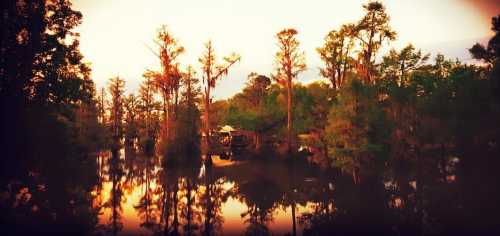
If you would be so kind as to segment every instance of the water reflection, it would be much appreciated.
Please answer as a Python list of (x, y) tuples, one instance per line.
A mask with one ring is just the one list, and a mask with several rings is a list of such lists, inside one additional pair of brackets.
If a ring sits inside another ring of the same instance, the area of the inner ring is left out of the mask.
[[(286, 159), (276, 156), (256, 156), (234, 162), (222, 162), (215, 156), (212, 167), (206, 166), (200, 156), (180, 156), (167, 159), (145, 154), (138, 150), (125, 148), (119, 151), (101, 153), (91, 167), (99, 171), (93, 182), (77, 182), (69, 178), (63, 180), (49, 179), (50, 186), (60, 186), (68, 180), (73, 188), (52, 188), (48, 192), (41, 183), (33, 182), (34, 188), (21, 188), (12, 203), (17, 215), (33, 228), (16, 232), (12, 235), (24, 235), (33, 232), (59, 232), (89, 235), (366, 235), (370, 234), (385, 235), (419, 235), (418, 213), (414, 211), (416, 204), (414, 184), (403, 185), (408, 178), (400, 172), (395, 179), (384, 179), (376, 175), (366, 178), (359, 184), (354, 184), (351, 176), (332, 169), (321, 169), (300, 156)], [(438, 206), (430, 205), (432, 198), (426, 197), (428, 207), (425, 214), (445, 214), (454, 209), (451, 202)], [(449, 199), (453, 199), (454, 183), (433, 184), (450, 193)], [(428, 221), (427, 225), (439, 225), (428, 218), (419, 218)], [(36, 223), (26, 219), (39, 219)], [(69, 226), (61, 227), (62, 222)], [(428, 188), (429, 192), (438, 190)], [(44, 203), (51, 202), (50, 206)]]
[[(426, 220), (427, 230), (439, 224), (429, 218), (421, 218), (414, 210), (418, 203), (415, 196), (415, 186), (404, 173), (398, 173), (394, 179), (383, 178), (378, 175), (366, 176), (360, 184), (354, 184), (351, 176), (334, 169), (323, 169), (306, 161), (305, 157), (252, 156), (236, 161), (221, 160), (215, 156), (212, 166), (206, 166), (200, 155), (173, 156), (166, 158), (146, 154), (132, 147), (128, 147), (121, 150), (100, 153), (93, 164), (81, 167), (97, 170), (94, 182), (80, 179), (56, 179), (62, 173), (51, 173), (53, 178), (46, 178), (47, 182), (37, 182), (42, 174), (32, 176), (32, 187), (21, 188), (11, 202), (14, 210), (6, 214), (16, 215), (32, 228), (14, 232), (14, 235), (24, 235), (33, 232), (59, 232), (89, 235), (365, 235), (369, 234), (388, 235), (417, 235), (422, 233), (418, 219)], [(428, 196), (425, 198), (427, 206), (425, 214), (445, 214), (453, 209), (453, 202), (445, 204)], [(454, 183), (443, 182), (432, 184), (450, 193), (448, 198), (453, 200)], [(10, 224), (22, 229), (12, 220)], [(55, 165), (51, 170), (61, 170)], [(426, 189), (430, 193), (437, 189)], [(48, 192), (45, 186), (52, 186)], [(69, 225), (61, 228), (62, 223)], [(431, 230), (424, 233), (431, 234)]]
[(123, 234), (180, 235), (230, 235), (234, 234), (259, 235), (286, 234), (297, 235), (297, 220), (301, 215), (310, 210), (312, 199), (308, 198), (309, 186), (317, 185), (316, 179), (307, 168), (296, 168), (292, 165), (283, 165), (283, 161), (252, 161), (248, 160), (218, 165), (216, 160), (212, 167), (205, 167), (201, 158), (191, 157), (180, 158), (164, 161), (156, 157), (147, 157), (134, 150), (125, 149), (115, 155), (103, 156), (98, 160), (103, 163), (101, 182), (96, 193), (97, 204), (102, 208), (99, 223), (102, 234), (118, 235)]
[(278, 207), (278, 203), (281, 199), (281, 193), (278, 186), (274, 181), (264, 178), (259, 177), (258, 180), (246, 182), (241, 184), (238, 190), (240, 199), (247, 206), (247, 210), (241, 214), (241, 218), (245, 218), (245, 221), (248, 225), (245, 230), (245, 235), (270, 235), (271, 233), (269, 229), (268, 224), (273, 221), (273, 212)]

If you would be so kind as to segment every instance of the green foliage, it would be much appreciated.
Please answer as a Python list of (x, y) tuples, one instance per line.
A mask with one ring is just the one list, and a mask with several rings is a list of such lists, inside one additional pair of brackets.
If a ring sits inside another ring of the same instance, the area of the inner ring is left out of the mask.
[(308, 132), (312, 128), (314, 124), (314, 120), (312, 114), (315, 105), (314, 102), (315, 101), (313, 95), (309, 92), (307, 87), (300, 85), (295, 85), (293, 89), (294, 90), (293, 97), (292, 102), (293, 100), (293, 120), (294, 128), (293, 126), (294, 133), (298, 134)]
[(384, 56), (380, 68), (382, 72), (385, 79), (392, 79), (398, 81), (398, 84), (403, 85), (406, 83), (409, 78), (410, 74), (424, 66), (429, 58), (429, 54), (423, 55), (420, 50), (416, 51), (413, 45), (409, 44), (398, 52), (396, 50), (392, 49), (387, 56)]
[(371, 85), (366, 85), (362, 83), (357, 79), (353, 78), (340, 90), (337, 100), (335, 101), (328, 117), (328, 124), (326, 128), (327, 138), (329, 145), (330, 155), (334, 160), (334, 165), (343, 168), (345, 167), (349, 169), (369, 167), (369, 171), (373, 168), (376, 170), (382, 167), (386, 159), (389, 148), (389, 135), (391, 126), (380, 104), (378, 97), (378, 87)]
[(346, 25), (342, 25), (340, 31), (333, 30), (329, 32), (325, 38), (324, 46), (316, 49), (325, 65), (320, 71), (321, 76), (328, 79), (334, 89), (340, 88), (346, 76), (348, 70), (352, 69), (354, 61), (353, 54), (353, 49), (355, 41), (356, 31), (355, 25), (351, 24)]
[(254, 73), (251, 73), (248, 78), (249, 80), (242, 92), (234, 96), (229, 102), (228, 113), (225, 121), (229, 124), (240, 128), (258, 133), (269, 133), (269, 131), (276, 130), (277, 127), (283, 120), (280, 114), (284, 114), (277, 103), (277, 94), (271, 86), (271, 82), (268, 77)]
[(362, 48), (359, 56), (362, 60), (364, 71), (362, 76), (364, 76), (365, 82), (372, 82), (372, 77), (375, 73), (375, 57), (377, 53), (383, 45), (384, 42), (392, 41), (396, 39), (396, 32), (392, 30), (389, 23), (390, 19), (385, 10), (385, 6), (379, 1), (371, 1), (367, 4), (363, 5), (366, 13), (360, 21), (355, 25), (355, 37), (360, 41), (359, 44)]
[(194, 73), (190, 67), (188, 67), (187, 73), (185, 73), (181, 80), (181, 85), (183, 89), (179, 106), (177, 110), (176, 119), (173, 127), (178, 131), (174, 133), (175, 135), (168, 147), (172, 156), (177, 157), (182, 156), (181, 161), (192, 164), (193, 158), (198, 158), (200, 147), (200, 112), (198, 108), (201, 94), (200, 90), (199, 80), (194, 77)]
[[(156, 171), (152, 166), (161, 154), (164, 168), (157, 173), (165, 179), (178, 174), (164, 174), (164, 170), (180, 163), (198, 167), (200, 155), (200, 103), (203, 98), (207, 134), (212, 126), (227, 124), (255, 133), (256, 150), (263, 138), (280, 142), (286, 137), (290, 148), (293, 133), (309, 138), (308, 147), (329, 165), (328, 171), (341, 173), (327, 187), (337, 195), (326, 201), (326, 215), (331, 205), (335, 215), (363, 214), (355, 211), (356, 198), (366, 205), (376, 200), (377, 214), (391, 207), (398, 217), (397, 230), (402, 236), (416, 228), (419, 235), (448, 233), (461, 227), (457, 222), (467, 222), (466, 232), (476, 232), (496, 226), (499, 207), (490, 203), (500, 197), (498, 187), (500, 157), (500, 54), (499, 43), (500, 15), (492, 19), (494, 35), (486, 45), (475, 44), (469, 51), (482, 65), (469, 65), (437, 55), (433, 64), (428, 63), (429, 57), (410, 44), (399, 51), (393, 49), (376, 65), (377, 54), (385, 43), (395, 39), (396, 34), (389, 25), (389, 18), (382, 3), (374, 0), (363, 6), (366, 14), (355, 24), (350, 24), (329, 32), (322, 47), (317, 50), (325, 66), (320, 72), (333, 86), (318, 82), (306, 85), (292, 83), (306, 67), (295, 28), (286, 29), (276, 34), (279, 50), (275, 56), (276, 70), (272, 81), (267, 76), (251, 73), (244, 89), (229, 100), (212, 102), (211, 90), (216, 84), (240, 58), (237, 54), (224, 58), (225, 63), (218, 65), (210, 40), (201, 59), (203, 92), (192, 68), (182, 71), (176, 59), (184, 50), (163, 26), (158, 34), (162, 72), (147, 71), (137, 95), (124, 96), (124, 80), (117, 77), (109, 80), (109, 104), (103, 89), (97, 100), (89, 68), (79, 50), (78, 34), (73, 29), (81, 23), (82, 13), (73, 10), (69, 1), (8, 1), (2, 13), (2, 32), (0, 56), (0, 118), (2, 157), (0, 161), (0, 204), (2, 222), (16, 234), (34, 234), (28, 230), (74, 234), (82, 232), (91, 234), (96, 225), (99, 208), (93, 206), (91, 191), (96, 189), (98, 175), (96, 163), (97, 156), (111, 149), (112, 159), (108, 170), (112, 184), (112, 194), (105, 206), (116, 205), (121, 199), (121, 189), (124, 162), (118, 154), (124, 140), (126, 148), (139, 149), (139, 158), (131, 158), (142, 167), (130, 171), (129, 175), (146, 175), (146, 194), (136, 208), (144, 216), (151, 213), (149, 180)], [(237, 190), (250, 208), (241, 217), (249, 217), (248, 233), (269, 233), (266, 224), (278, 201), (293, 207), (301, 203), (300, 190), (288, 174), (289, 183), (279, 187), (271, 180), (245, 181)], [(209, 217), (212, 211), (220, 220), (220, 205), (232, 194), (223, 188), (224, 179), (216, 178), (207, 165), (203, 201)], [(164, 204), (176, 196), (180, 184), (191, 185), (177, 179), (173, 186), (163, 186)], [(360, 192), (344, 195), (336, 189), (347, 186)], [(348, 182), (344, 173), (352, 174), (354, 182)], [(154, 223), (149, 220), (141, 225), (153, 228)], [(218, 221), (207, 217), (208, 233), (211, 223)], [(263, 187), (265, 192), (259, 195), (254, 188)], [(34, 225), (34, 229), (22, 229), (26, 225)], [(334, 218), (329, 215), (325, 223)]]

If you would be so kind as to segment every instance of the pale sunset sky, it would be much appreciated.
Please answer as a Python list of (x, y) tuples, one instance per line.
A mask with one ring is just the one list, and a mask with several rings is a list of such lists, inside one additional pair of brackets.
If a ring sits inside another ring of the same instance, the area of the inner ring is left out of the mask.
[[(153, 40), (159, 27), (164, 24), (187, 51), (179, 58), (182, 65), (190, 64), (200, 72), (198, 58), (203, 52), (204, 43), (208, 40), (212, 40), (219, 59), (232, 52), (236, 52), (242, 56), (242, 61), (230, 69), (229, 75), (218, 83), (215, 92), (215, 99), (228, 98), (241, 90), (249, 73), (253, 71), (267, 76), (274, 70), (274, 55), (277, 50), (275, 34), (285, 28), (292, 27), (298, 29), (301, 48), (305, 51), (308, 70), (300, 75), (298, 81), (305, 83), (319, 79), (318, 69), (322, 64), (315, 49), (323, 44), (324, 37), (330, 30), (338, 29), (341, 24), (357, 22), (364, 14), (362, 4), (369, 2), (365, 0), (195, 0), (78, 0), (73, 2), (74, 9), (81, 11), (83, 15), (83, 23), (76, 29), (80, 34), (80, 47), (86, 61), (91, 63), (92, 75), (98, 89), (106, 85), (109, 78), (118, 75), (126, 81), (126, 93), (135, 92), (142, 80), (142, 75), (146, 69), (159, 69), (159, 60), (144, 44), (155, 46)], [(398, 34), (398, 39), (389, 46), (398, 49), (409, 43), (413, 43), (416, 47), (433, 54), (440, 52), (451, 58), (457, 58), (467, 62), (471, 60), (467, 50), (477, 40), (484, 42), (492, 34), (490, 30), (491, 17), (500, 13), (500, 0), (385, 0), (384, 3), (391, 18), (391, 25)]]

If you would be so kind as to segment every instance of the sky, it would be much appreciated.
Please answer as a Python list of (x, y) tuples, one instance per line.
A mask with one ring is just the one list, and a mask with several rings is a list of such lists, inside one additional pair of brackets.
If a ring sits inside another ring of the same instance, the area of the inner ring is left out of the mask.
[[(140, 0), (74, 0), (73, 8), (83, 13), (83, 22), (76, 30), (80, 35), (80, 48), (87, 62), (91, 63), (92, 75), (98, 89), (106, 85), (109, 78), (119, 76), (126, 81), (126, 93), (136, 92), (142, 80), (142, 74), (148, 69), (156, 70), (160, 69), (159, 60), (145, 45), (156, 46), (153, 41), (160, 26), (165, 25), (187, 51), (179, 58), (182, 65), (192, 65), (201, 74), (198, 59), (203, 52), (205, 42), (211, 39), (219, 59), (233, 52), (240, 54), (242, 58), (241, 62), (232, 67), (227, 77), (218, 82), (214, 95), (216, 99), (228, 98), (242, 89), (250, 72), (269, 75), (274, 71), (274, 56), (277, 50), (275, 34), (285, 28), (293, 27), (299, 31), (298, 38), (305, 53), (308, 70), (299, 75), (298, 81), (304, 83), (320, 79), (318, 72), (322, 64), (316, 52), (316, 48), (322, 46), (325, 35), (343, 24), (357, 22), (363, 15), (363, 5), (367, 0), (209, 0)], [(393, 28), (398, 34), (398, 39), (383, 50), (394, 48), (399, 49), (409, 43), (433, 55), (440, 52), (451, 58), (457, 58), (467, 62), (471, 60), (467, 50), (476, 41), (485, 42), (493, 34), (490, 30), (491, 17), (500, 13), (500, 0), (384, 0)]]

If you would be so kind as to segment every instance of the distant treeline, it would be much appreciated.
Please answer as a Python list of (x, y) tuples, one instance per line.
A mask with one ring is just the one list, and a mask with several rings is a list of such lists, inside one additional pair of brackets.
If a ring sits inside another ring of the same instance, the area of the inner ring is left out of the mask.
[(373, 0), (363, 6), (366, 14), (357, 22), (345, 25), (327, 34), (324, 45), (316, 50), (324, 63), (320, 75), (329, 81), (302, 85), (294, 82), (307, 66), (294, 28), (284, 29), (275, 35), (279, 46), (275, 59), (277, 69), (268, 76), (252, 72), (243, 91), (225, 101), (212, 102), (212, 89), (241, 58), (234, 53), (218, 62), (211, 41), (205, 43), (205, 50), (199, 61), (202, 67), (198, 76), (192, 66), (182, 67), (176, 59), (185, 50), (166, 27), (161, 27), (155, 40), (158, 50), (151, 50), (161, 62), (161, 71), (146, 71), (139, 91), (128, 96), (124, 94), (124, 80), (118, 77), (110, 79), (107, 90), (95, 91), (90, 69), (79, 50), (79, 35), (73, 31), (82, 21), (82, 13), (72, 10), (70, 1), (32, 0), (2, 2), (2, 35), (0, 49), (0, 115), (1, 139), (0, 203), (2, 225), (10, 225), (6, 230), (17, 232), (50, 230), (52, 226), (63, 232), (88, 233), (96, 227), (99, 209), (91, 207), (93, 197), (91, 193), (98, 183), (97, 159), (100, 154), (110, 151), (116, 160), (120, 149), (130, 147), (140, 150), (142, 158), (160, 157), (163, 163), (190, 163), (192, 158), (208, 153), (211, 145), (210, 135), (218, 125), (230, 124), (255, 133), (255, 150), (257, 154), (283, 146), (288, 154), (293, 154), (301, 144), (312, 152), (311, 161), (330, 171), (339, 171), (350, 178), (353, 184), (368, 193), (371, 186), (386, 183), (394, 201), (384, 207), (399, 209), (399, 217), (410, 227), (398, 229), (401, 234), (450, 234), (464, 232), (490, 232), (498, 229), (498, 218), (500, 193), (498, 188), (500, 156), (500, 51), (499, 47), (500, 15), (492, 19), (492, 29), (495, 34), (487, 45), (473, 45), (470, 51), (479, 64), (469, 65), (437, 55), (431, 63), (429, 56), (409, 45), (399, 50), (392, 50), (379, 61), (375, 60), (381, 48), (396, 37), (382, 3)]

